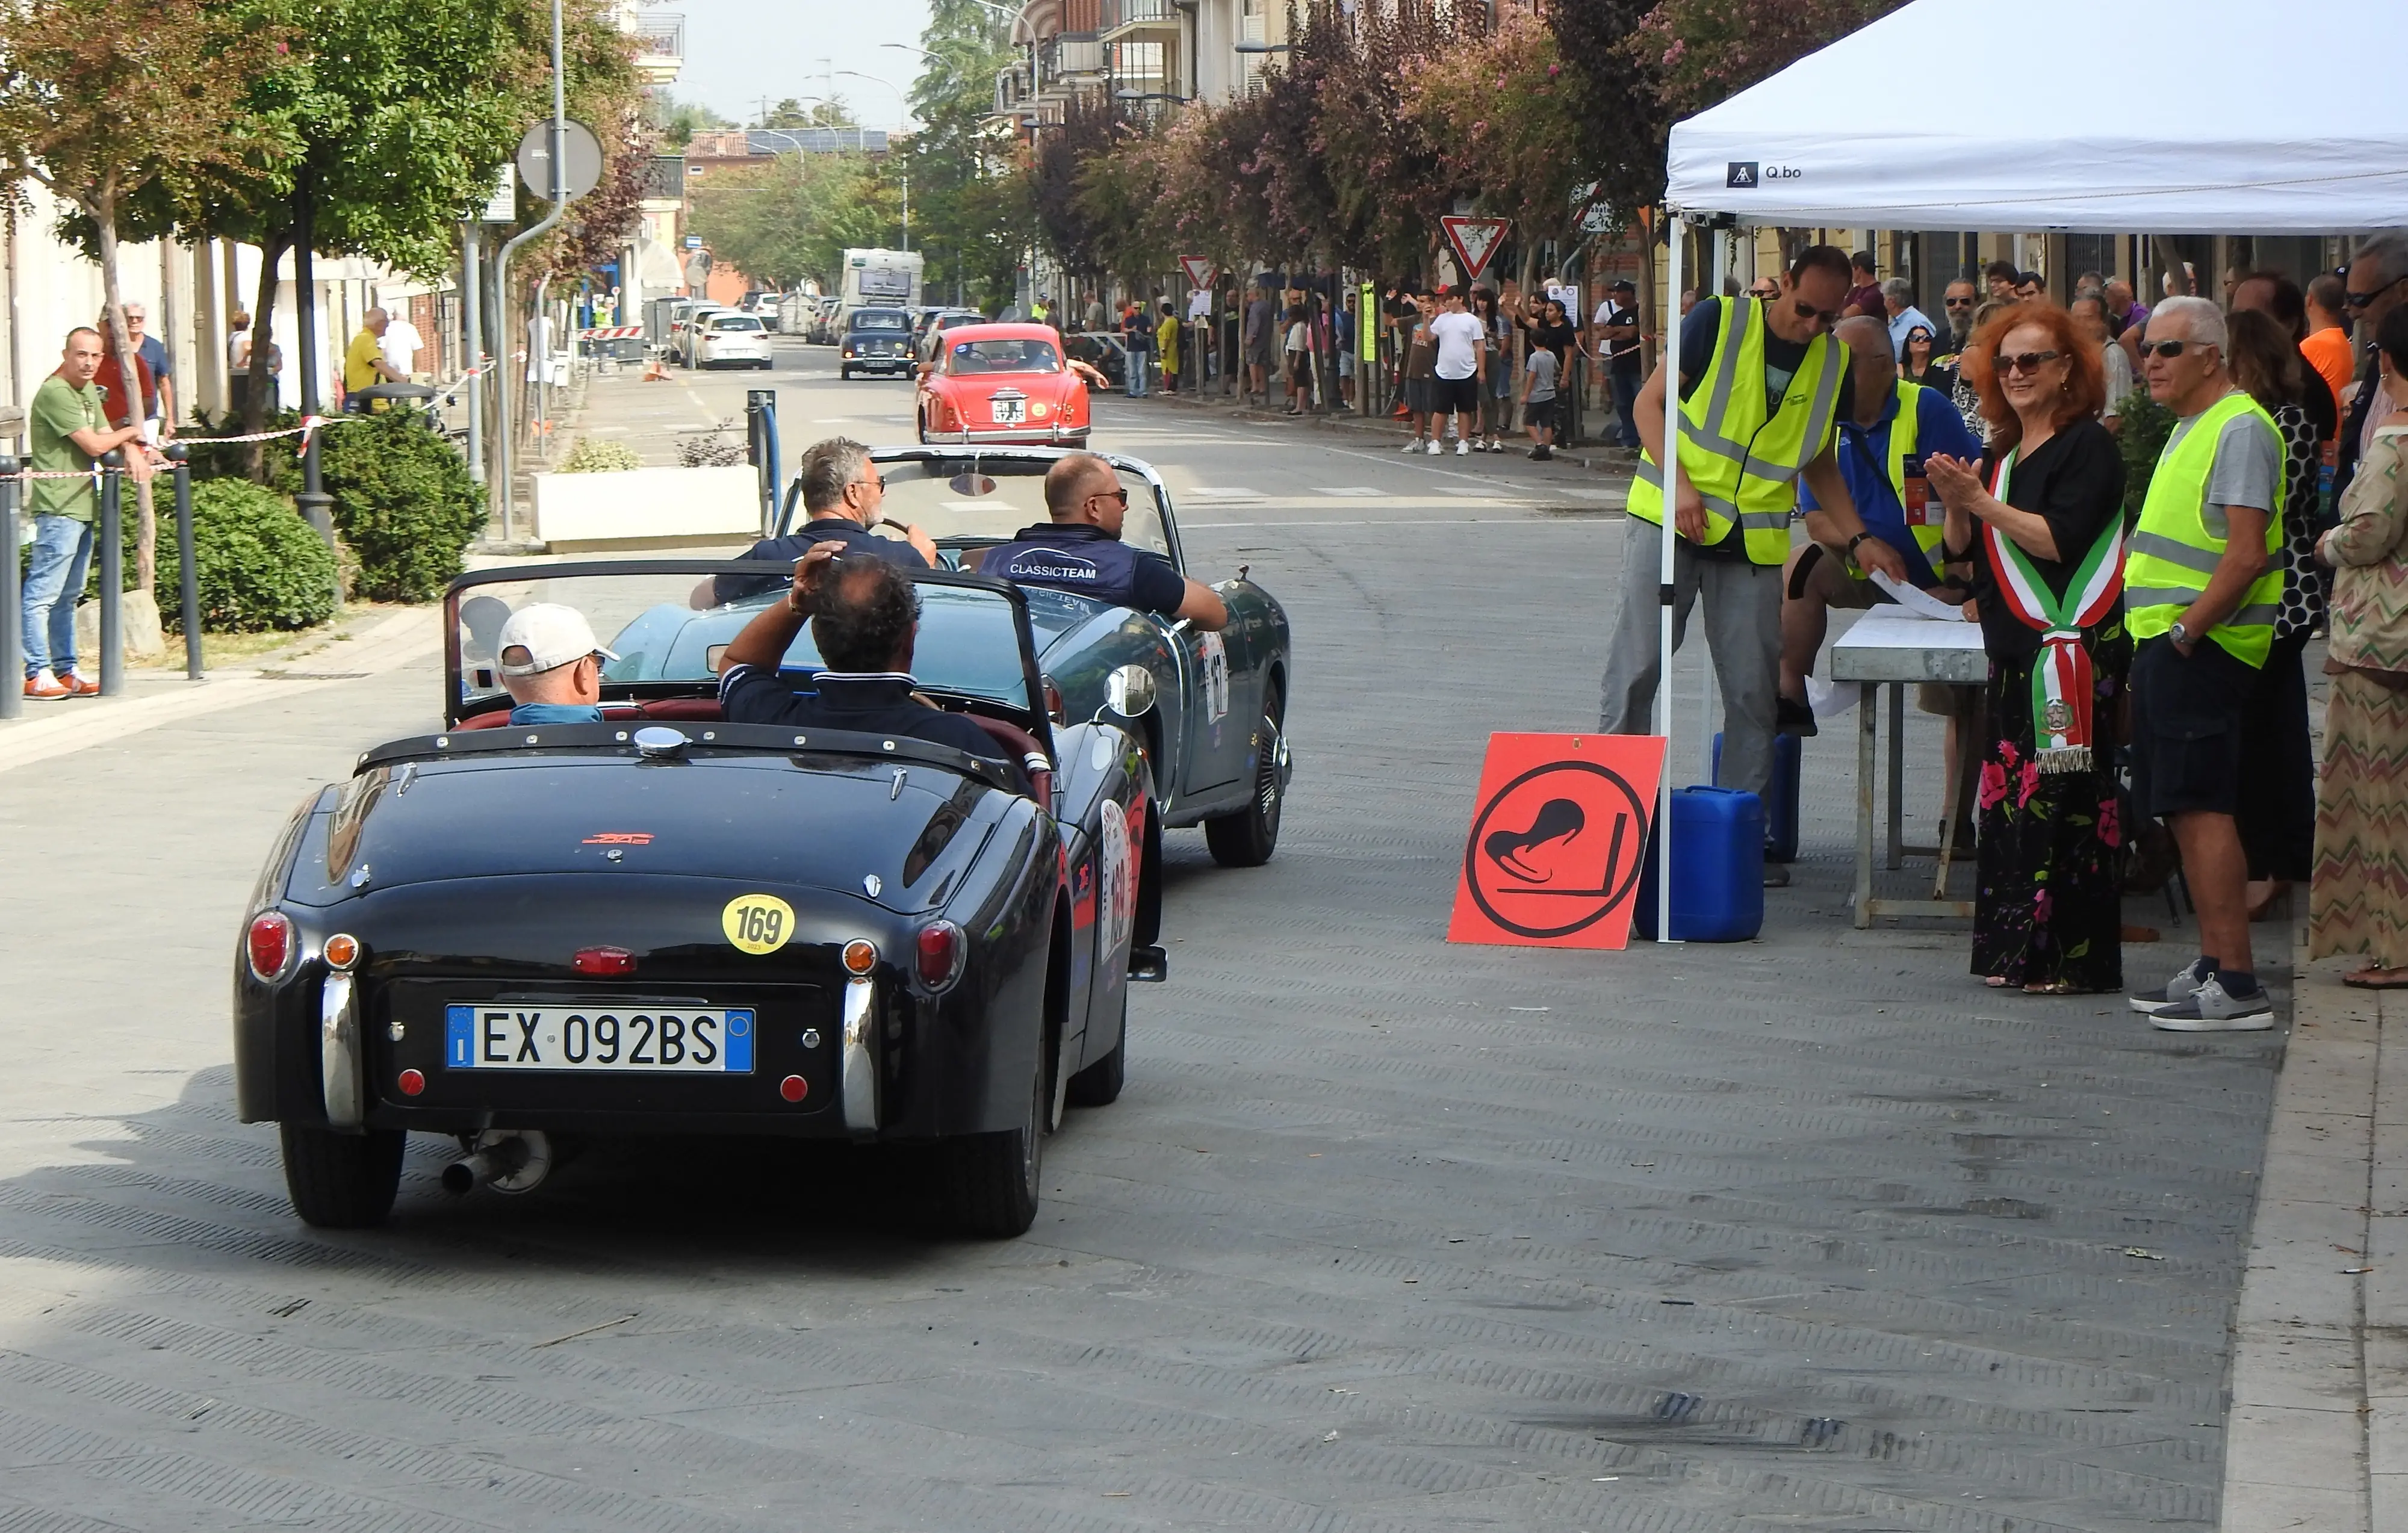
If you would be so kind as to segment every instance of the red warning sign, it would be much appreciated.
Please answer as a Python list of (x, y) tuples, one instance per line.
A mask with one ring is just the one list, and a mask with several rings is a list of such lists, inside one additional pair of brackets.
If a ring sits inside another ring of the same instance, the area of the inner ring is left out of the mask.
[(1457, 942), (1613, 949), (1626, 947), (1666, 752), (1662, 737), (1500, 733), (1491, 736), (1447, 938)]

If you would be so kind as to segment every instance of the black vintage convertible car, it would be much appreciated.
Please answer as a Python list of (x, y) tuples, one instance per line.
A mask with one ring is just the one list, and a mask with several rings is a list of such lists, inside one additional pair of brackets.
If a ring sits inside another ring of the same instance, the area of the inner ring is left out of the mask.
[[(1163, 824), (1142, 729), (1157, 690), (1151, 670), (1125, 665), (1082, 712), (1051, 710), (1027, 595), (1007, 583), (946, 570), (916, 575), (923, 609), (916, 674), (927, 698), (974, 719), (998, 744), (1004, 763), (908, 738), (726, 724), (714, 698), (722, 622), (773, 596), (718, 605), (712, 582), (762, 566), (666, 560), (501, 568), (464, 576), (446, 597), (445, 732), (380, 744), (298, 809), (274, 847), (248, 910), (236, 961), (235, 1025), (239, 1116), (279, 1123), (290, 1196), (304, 1220), (331, 1227), (378, 1224), (394, 1204), (408, 1132), (458, 1136), (446, 1186), (526, 1191), (578, 1140), (647, 1134), (787, 1136), (910, 1146), (941, 1221), (968, 1235), (1015, 1236), (1035, 1217), (1042, 1144), (1068, 1105), (1109, 1104), (1121, 1090), (1129, 979), (1161, 979), (1159, 843)], [(494, 670), (494, 643), (509, 610), (535, 600), (576, 606), (611, 638), (604, 723), (513, 726)], [(807, 629), (782, 664), (799, 689), (820, 666)]]

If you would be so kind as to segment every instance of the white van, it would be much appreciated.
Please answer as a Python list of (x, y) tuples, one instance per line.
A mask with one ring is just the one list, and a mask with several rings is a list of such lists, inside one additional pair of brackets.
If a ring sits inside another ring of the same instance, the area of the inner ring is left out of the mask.
[(920, 252), (856, 248), (844, 251), (840, 307), (834, 328), (839, 337), (850, 327), (852, 311), (863, 308), (914, 309), (921, 302), (924, 259)]

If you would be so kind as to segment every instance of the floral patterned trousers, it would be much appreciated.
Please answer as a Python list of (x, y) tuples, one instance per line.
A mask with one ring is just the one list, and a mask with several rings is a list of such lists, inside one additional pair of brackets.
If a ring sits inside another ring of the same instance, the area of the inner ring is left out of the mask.
[(2120, 992), (2122, 911), (2116, 852), (2124, 840), (2116, 794), (2115, 757), (2122, 741), (2121, 712), (2132, 646), (2119, 627), (2113, 637), (2090, 640), (2094, 675), (2092, 766), (2085, 771), (2042, 772), (2036, 758), (2031, 678), (2034, 660), (1991, 660), (1987, 701), (1988, 738), (1979, 775), (1977, 885), (1971, 971), (2018, 987), (2079, 992)]

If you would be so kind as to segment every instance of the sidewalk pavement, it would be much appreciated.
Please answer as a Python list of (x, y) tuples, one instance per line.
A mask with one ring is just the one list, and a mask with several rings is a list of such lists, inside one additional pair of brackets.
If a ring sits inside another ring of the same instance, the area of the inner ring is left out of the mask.
[(2358, 960), (2306, 962), (2303, 931), (2294, 959), (2293, 1024), (2276, 1092), (2234, 1333), (2221, 1525), (2227, 1532), (2395, 1533), (2408, 1527), (2408, 1055), (2387, 1028), (2408, 1023), (2408, 998), (2346, 988), (2339, 980)]
[(128, 694), (116, 697), (56, 702), (0, 726), (0, 773), (112, 741), (172, 722), (297, 694), (392, 670), (438, 649), (441, 625), (437, 609), (423, 608), (388, 615), (355, 631), (299, 636), (308, 652), (288, 662), (268, 654), (243, 666), (217, 668), (197, 683), (171, 671), (131, 672)]

